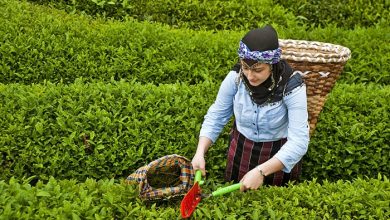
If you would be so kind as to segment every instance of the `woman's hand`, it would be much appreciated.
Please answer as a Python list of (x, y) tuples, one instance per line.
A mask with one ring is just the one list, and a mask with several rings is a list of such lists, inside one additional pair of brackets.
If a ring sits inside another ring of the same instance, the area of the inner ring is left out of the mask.
[(205, 161), (204, 157), (209, 147), (212, 143), (211, 139), (201, 136), (198, 143), (197, 150), (192, 160), (192, 164), (194, 171), (199, 170), (201, 170), (202, 174), (202, 176), (205, 176), (206, 172), (205, 167)]
[(264, 180), (264, 176), (260, 174), (260, 172), (255, 168), (254, 168), (244, 175), (240, 182), (241, 184), (240, 191), (242, 192), (247, 190), (250, 189), (254, 190), (259, 188), (259, 187), (263, 185)]
[(192, 160), (192, 164), (194, 171), (199, 170), (201, 170), (202, 174), (202, 176), (205, 176), (206, 171), (205, 168), (205, 162), (204, 155), (200, 154), (196, 153), (198, 154), (195, 154)]

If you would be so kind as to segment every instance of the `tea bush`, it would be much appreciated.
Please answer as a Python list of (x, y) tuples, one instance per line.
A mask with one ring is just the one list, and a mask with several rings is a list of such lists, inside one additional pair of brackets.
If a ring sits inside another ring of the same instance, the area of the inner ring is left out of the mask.
[(320, 26), (325, 27), (333, 24), (339, 27), (352, 29), (358, 27), (370, 27), (379, 24), (383, 24), (383, 26), (389, 25), (388, 17), (390, 17), (390, 2), (385, 0), (383, 1), (359, 0), (349, 0), (345, 1), (331, 0), (325, 3), (320, 0), (296, 0), (290, 1), (274, 0), (275, 4), (281, 5), (296, 16), (306, 20), (306, 24), (313, 24), (313, 26)]
[[(369, 85), (342, 85), (338, 84), (329, 97), (319, 118), (315, 133), (311, 139), (309, 149), (304, 161), (305, 166), (311, 168), (303, 169), (304, 176), (308, 179), (315, 177), (319, 179), (326, 179), (330, 177), (334, 180), (339, 179), (343, 179), (347, 176), (353, 177), (366, 175), (371, 176), (375, 176), (377, 172), (388, 173), (390, 169), (388, 161), (390, 161), (390, 130), (389, 118), (390, 106), (390, 86), (380, 87)], [(366, 167), (365, 173), (359, 170), (364, 167)]]
[(131, 17), (141, 21), (157, 22), (167, 24), (174, 27), (194, 29), (219, 30), (246, 30), (267, 23), (275, 23), (285, 27), (292, 28), (302, 25), (308, 28), (321, 26), (325, 27), (330, 25), (334, 25), (348, 29), (352, 29), (356, 27), (369, 27), (378, 24), (388, 25), (389, 10), (390, 4), (386, 1), (356, 0), (340, 1), (334, 0), (325, 2), (326, 4), (319, 0), (296, 0), (292, 1), (274, 0), (219, 1), (189, 0), (170, 0), (140, 1), (118, 0), (75, 0), (71, 1), (35, 0), (29, 1), (52, 6), (56, 8), (65, 10), (70, 13), (85, 13), (94, 16), (102, 16), (122, 20), (127, 17)]
[[(0, 30), (0, 38), (2, 42), (0, 46), (0, 83), (40, 83), (44, 81), (71, 83), (77, 78), (82, 77), (91, 81), (105, 81), (125, 79), (130, 81), (135, 79), (143, 84), (151, 82), (155, 84), (183, 82), (190, 84), (195, 84), (205, 81), (221, 82), (238, 58), (236, 52), (238, 42), (243, 33), (228, 31), (223, 31), (215, 33), (204, 31), (195, 31), (182, 29), (176, 30), (161, 25), (131, 21), (123, 22), (99, 20), (77, 15), (69, 15), (63, 12), (12, 0), (5, 0), (0, 7), (0, 22), (3, 26)], [(320, 28), (310, 31), (300, 28), (288, 29), (276, 26), (281, 38), (303, 39), (340, 44), (351, 49), (352, 57), (347, 63), (339, 82), (356, 83), (376, 82), (383, 85), (390, 84), (390, 66), (389, 61), (390, 41), (387, 35), (390, 27), (381, 27), (359, 28), (355, 30), (345, 30), (334, 27)]]
[[(203, 199), (193, 213), (193, 219), (343, 219), (388, 219), (390, 215), (389, 207), (390, 195), (390, 184), (388, 178), (380, 177), (373, 179), (356, 179), (352, 181), (338, 181), (333, 183), (327, 182), (322, 184), (312, 181), (286, 187), (264, 187), (258, 190), (245, 193), (236, 192), (218, 197)], [(58, 180), (51, 178), (47, 183), (40, 182), (34, 187), (25, 182), (12, 179), (8, 181), (0, 181), (0, 218), (9, 219), (140, 219), (180, 219), (180, 200), (169, 201), (158, 203), (143, 203), (137, 197), (137, 188), (112, 179), (98, 180), (89, 179), (79, 183), (73, 180)], [(203, 185), (204, 191), (209, 192), (216, 188)]]
[(119, 20), (125, 20), (130, 17), (139, 21), (145, 21), (166, 24), (176, 28), (184, 28), (196, 30), (245, 30), (263, 25), (269, 23), (276, 23), (285, 27), (295, 27), (301, 24), (299, 19), (280, 5), (273, 4), (271, 0), (223, 1), (185, 0), (165, 0), (150, 1), (106, 0), (79, 0), (67, 1), (37, 0), (31, 0), (30, 2), (46, 5), (59, 9), (65, 10), (69, 13), (86, 14), (96, 17), (113, 18)]
[(112, 177), (126, 175), (132, 170), (160, 156), (174, 153), (188, 155), (193, 152), (202, 119), (207, 110), (206, 106), (214, 95), (215, 87), (207, 84), (200, 86), (162, 85), (158, 87), (151, 85), (142, 85), (135, 83), (120, 82), (87, 84), (80, 80), (68, 86), (61, 84), (57, 85), (49, 83), (41, 85), (26, 86), (18, 85), (2, 85), (0, 91), (2, 103), (1, 108), (2, 115), (0, 119), (3, 133), (0, 138), (1, 166), (5, 170), (1, 174), (2, 178), (27, 176), (36, 175), (43, 179), (53, 176), (61, 178), (69, 178), (84, 179), (88, 177), (100, 178), (105, 176)]
[[(192, 86), (184, 84), (172, 84), (156, 86), (151, 84), (145, 85), (120, 81), (89, 83), (79, 80), (75, 83), (67, 85), (50, 83), (35, 85), (8, 84), (0, 86), (0, 98), (2, 102), (0, 109), (0, 154), (2, 158), (0, 165), (3, 169), (0, 179), (8, 179), (12, 176), (18, 178), (36, 176), (44, 180), (52, 176), (63, 179), (72, 178), (83, 180), (89, 177), (98, 178), (124, 177), (137, 168), (162, 156), (175, 153), (191, 158), (194, 153), (203, 117), (216, 96), (218, 85), (213, 83), (205, 83)], [(375, 176), (379, 173), (389, 173), (388, 164), (390, 149), (387, 141), (390, 137), (388, 122), (390, 87), (385, 87), (340, 84), (332, 92), (318, 123), (316, 132), (310, 143), (308, 156), (305, 160), (306, 179), (317, 177), (322, 180), (350, 179), (358, 175)], [(208, 153), (208, 169), (214, 177), (221, 179), (224, 171), (229, 125), (227, 125), (220, 138)]]

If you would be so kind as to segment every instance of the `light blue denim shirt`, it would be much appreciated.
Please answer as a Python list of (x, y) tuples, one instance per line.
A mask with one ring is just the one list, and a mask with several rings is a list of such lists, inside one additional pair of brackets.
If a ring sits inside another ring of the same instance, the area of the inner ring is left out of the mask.
[(287, 141), (274, 156), (283, 163), (284, 167), (283, 171), (289, 173), (294, 166), (303, 156), (307, 152), (309, 140), (309, 131), (307, 105), (306, 88), (305, 84), (300, 85), (284, 96), (281, 101), (259, 106), (253, 102), (241, 80), (237, 85), (238, 74), (234, 71), (228, 73), (221, 85), (215, 101), (210, 107), (206, 115), (200, 131), (200, 135), (211, 139), (214, 144), (223, 128), (234, 113), (237, 129), (242, 134), (247, 138), (255, 142), (264, 142), (275, 141), (287, 137)]

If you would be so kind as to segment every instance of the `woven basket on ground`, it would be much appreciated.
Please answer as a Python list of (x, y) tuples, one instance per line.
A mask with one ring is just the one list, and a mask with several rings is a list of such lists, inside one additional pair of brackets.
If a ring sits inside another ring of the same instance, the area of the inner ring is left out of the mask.
[(143, 201), (160, 200), (166, 200), (184, 195), (193, 185), (194, 172), (192, 166), (191, 161), (185, 157), (175, 154), (167, 155), (157, 159), (144, 166), (139, 168), (133, 173), (127, 177), (126, 182), (130, 184), (137, 184), (139, 188), (139, 196)]
[(310, 135), (312, 135), (315, 129), (319, 115), (325, 103), (327, 96), (331, 90), (342, 71), (346, 62), (350, 58), (351, 52), (348, 48), (338, 45), (313, 41), (296, 40), (286, 39), (280, 39), (279, 44), (282, 49), (282, 59), (285, 59), (292, 67), (302, 75), (307, 87), (307, 95), (310, 131)]

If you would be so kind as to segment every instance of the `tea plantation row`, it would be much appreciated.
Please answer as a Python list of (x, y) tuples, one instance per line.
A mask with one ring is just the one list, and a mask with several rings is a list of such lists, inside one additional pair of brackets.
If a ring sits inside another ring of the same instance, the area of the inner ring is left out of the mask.
[(268, 23), (275, 23), (282, 26), (295, 29), (298, 26), (305, 26), (306, 28), (317, 27), (336, 26), (344, 28), (352, 29), (357, 26), (366, 27), (382, 24), (385, 26), (389, 24), (388, 18), (390, 14), (389, 10), (390, 4), (388, 1), (354, 0), (343, 1), (333, 0), (328, 0), (325, 5), (321, 0), (308, 0), (304, 1), (300, 0), (291, 1), (275, 0), (248, 0), (244, 1), (234, 0), (229, 1), (217, 0), (212, 1), (198, 0), (166, 0), (144, 1), (114, 0), (75, 0), (71, 1), (57, 0), (29, 0), (32, 2), (48, 5), (65, 10), (70, 13), (85, 13), (91, 15), (119, 19), (124, 19), (131, 17), (141, 21), (158, 22), (181, 28), (215, 30), (247, 30)]
[[(151, 82), (155, 84), (182, 82), (190, 84), (195, 84), (206, 81), (220, 82), (236, 61), (238, 41), (244, 32), (224, 31), (214, 33), (207, 31), (198, 31), (182, 29), (178, 30), (162, 25), (130, 20), (124, 22), (108, 21), (77, 15), (70, 15), (58, 10), (12, 0), (3, 0), (0, 4), (0, 22), (3, 26), (0, 30), (0, 69), (2, 73), (0, 77), (0, 83), (39, 83), (45, 81), (70, 83), (80, 76), (91, 81), (110, 81), (112, 77), (116, 80), (122, 79), (135, 80), (144, 83)], [(352, 60), (348, 61), (339, 82), (354, 83), (374, 82), (387, 86), (390, 82), (390, 41), (388, 37), (390, 26), (376, 26), (351, 30), (333, 27), (318, 28), (308, 31), (302, 27), (298, 26), (293, 28), (277, 27), (280, 38), (287, 38), (313, 40), (343, 45), (351, 49), (352, 53)]]
[[(316, 219), (388, 219), (390, 215), (389, 205), (390, 197), (390, 181), (385, 177), (380, 177), (368, 180), (358, 179), (352, 182), (347, 181), (327, 182), (319, 185), (315, 180), (297, 185), (292, 185), (288, 187), (265, 187), (258, 190), (245, 193), (236, 193), (202, 200), (193, 214), (194, 219)], [(180, 219), (180, 200), (163, 202), (158, 205), (154, 203), (146, 204), (136, 198), (137, 190), (135, 186), (128, 186), (123, 183), (112, 180), (98, 180), (88, 179), (84, 182), (79, 183), (73, 180), (57, 180), (52, 178), (45, 184), (39, 181), (35, 187), (23, 182), (13, 179), (6, 182), (0, 180), (0, 217), (6, 219)], [(210, 183), (210, 189), (205, 191), (211, 191), (213, 187)]]
[[(165, 155), (176, 153), (191, 158), (195, 150), (200, 127), (205, 113), (214, 100), (218, 88), (217, 84), (206, 83), (195, 85), (175, 84), (155, 86), (151, 84), (145, 85), (120, 81), (89, 83), (80, 80), (72, 84), (56, 84), (48, 83), (36, 85), (24, 85), (16, 84), (0, 85), (0, 98), (2, 102), (0, 109), (0, 151), (2, 158), (0, 165), (3, 169), (0, 179), (8, 179), (12, 176), (18, 178), (35, 175), (41, 179), (46, 180), (51, 176), (61, 179), (73, 178), (83, 180), (89, 177), (100, 178), (123, 177), (146, 163)], [(390, 148), (388, 141), (390, 137), (389, 121), (390, 101), (390, 86), (379, 87), (371, 85), (356, 85), (338, 84), (331, 94), (318, 123), (318, 127), (310, 143), (308, 155), (305, 159), (305, 175), (307, 179), (315, 178), (332, 180), (343, 179), (352, 179), (358, 176), (374, 177), (379, 173), (387, 174), (389, 170)], [(222, 179), (226, 150), (228, 125), (222, 136), (210, 152), (208, 159), (210, 167), (209, 171)]]

